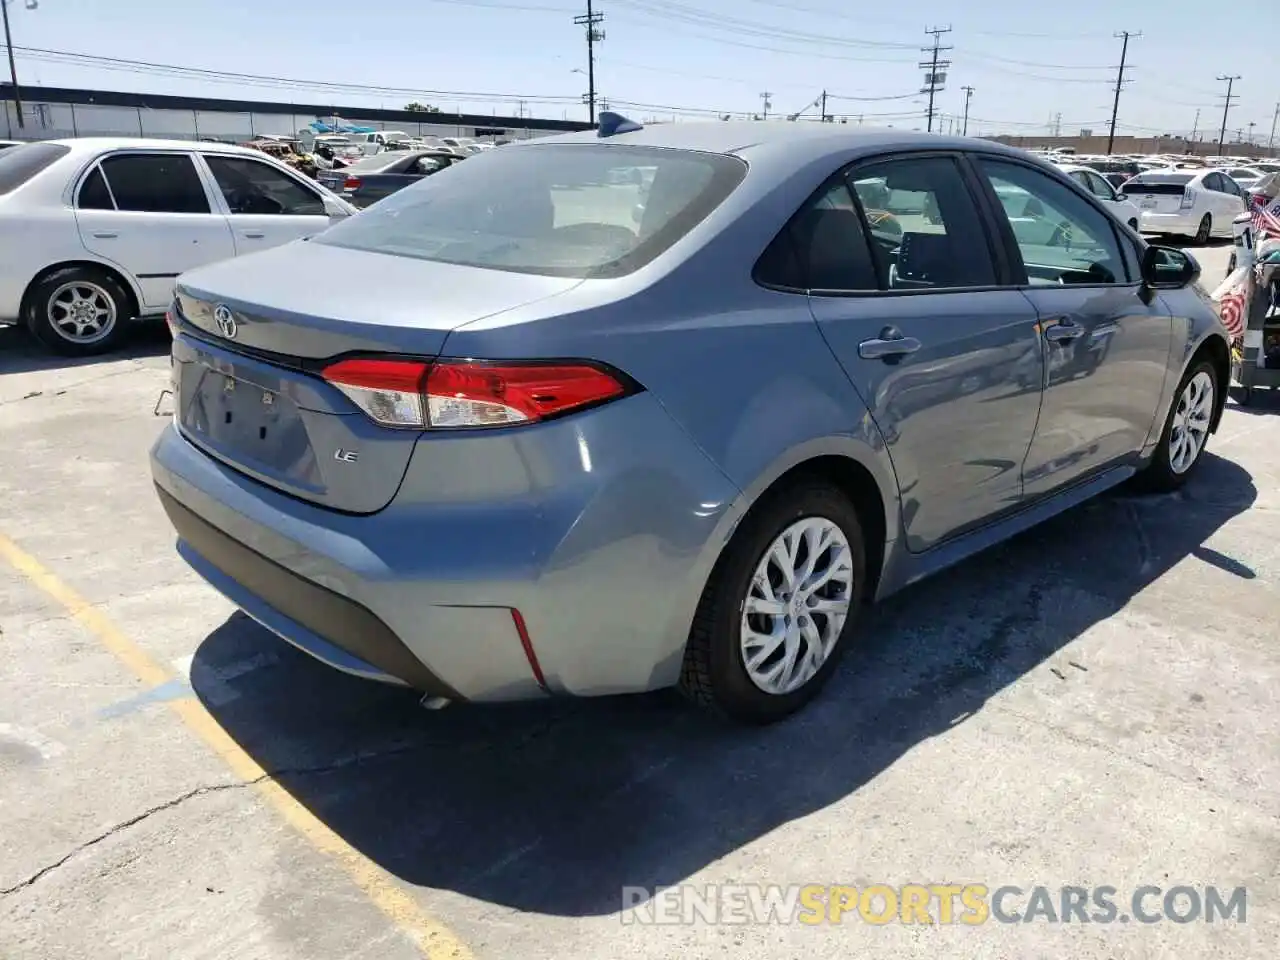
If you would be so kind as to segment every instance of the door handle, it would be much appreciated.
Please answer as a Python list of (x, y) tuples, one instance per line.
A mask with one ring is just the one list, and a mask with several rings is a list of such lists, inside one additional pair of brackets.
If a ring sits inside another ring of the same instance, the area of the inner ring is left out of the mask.
[(1060, 320), (1045, 328), (1044, 333), (1045, 339), (1050, 342), (1066, 342), (1075, 340), (1084, 335), (1085, 329), (1071, 320)]
[(922, 347), (921, 342), (916, 338), (903, 336), (897, 328), (891, 326), (883, 329), (878, 337), (860, 341), (858, 348), (859, 356), (864, 359), (880, 359), (889, 360), (916, 352)]
[(118, 237), (118, 234), (114, 232), (94, 232), (92, 237), (99, 239), (114, 239)]
[(244, 237), (248, 239), (264, 239), (265, 234), (261, 232), (253, 232), (247, 231), (243, 233)]

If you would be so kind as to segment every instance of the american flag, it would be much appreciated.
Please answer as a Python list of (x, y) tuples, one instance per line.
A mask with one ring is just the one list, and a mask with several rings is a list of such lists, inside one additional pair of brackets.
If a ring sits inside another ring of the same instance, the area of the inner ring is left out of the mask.
[(1252, 199), (1251, 206), (1251, 226), (1258, 239), (1275, 238), (1280, 238), (1280, 198), (1272, 199), (1256, 194)]
[(1222, 296), (1218, 303), (1220, 316), (1224, 325), (1227, 329), (1232, 342), (1243, 338), (1245, 327), (1245, 289), (1237, 289)]

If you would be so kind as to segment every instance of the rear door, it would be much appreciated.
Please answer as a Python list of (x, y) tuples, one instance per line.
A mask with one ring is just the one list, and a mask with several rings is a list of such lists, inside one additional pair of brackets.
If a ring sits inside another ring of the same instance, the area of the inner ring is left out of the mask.
[(142, 296), (142, 312), (162, 311), (172, 299), (173, 280), (184, 271), (233, 256), (235, 249), (226, 218), (213, 206), (192, 154), (181, 152), (120, 152), (109, 154), (86, 170), (77, 188), (76, 219), (82, 242), (91, 253), (117, 265), (135, 279)]
[(1014, 288), (1001, 286), (1004, 267), (989, 240), (990, 224), (981, 213), (958, 155), (927, 152), (860, 163), (833, 184), (794, 220), (794, 242), (809, 266), (810, 307), (826, 339), (885, 437), (899, 482), (903, 525), (911, 551), (924, 551), (1017, 505), (1022, 496), (1020, 470), (1033, 436), (1043, 374), (1034, 307)]
[(237, 254), (253, 253), (318, 233), (330, 224), (322, 194), (299, 178), (269, 163), (245, 156), (210, 153), (202, 155), (216, 185), (230, 225)]
[(1034, 197), (1052, 229), (1047, 243), (1007, 222), (1003, 231), (1026, 298), (1035, 306), (1043, 342), (1047, 378), (1036, 431), (1024, 468), (1025, 495), (1036, 498), (1136, 455), (1146, 441), (1162, 394), (1173, 333), (1172, 318), (1159, 297), (1143, 303), (1136, 251), (1106, 215), (1066, 185), (1028, 164), (1009, 159), (982, 156), (975, 163), (995, 195), (1018, 187)]

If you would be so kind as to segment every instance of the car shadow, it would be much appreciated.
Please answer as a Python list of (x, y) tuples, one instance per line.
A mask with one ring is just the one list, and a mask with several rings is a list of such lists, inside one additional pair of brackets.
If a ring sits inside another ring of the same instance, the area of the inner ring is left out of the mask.
[(71, 357), (58, 354), (48, 348), (21, 326), (0, 326), (0, 375), (72, 368), (119, 360), (163, 356), (171, 350), (171, 338), (164, 321), (135, 323), (120, 346), (104, 354), (87, 357)]
[(821, 696), (799, 715), (769, 728), (737, 728), (685, 707), (674, 694), (423, 710), (409, 693), (341, 675), (315, 662), (237, 613), (200, 643), (190, 671), (195, 692), (222, 726), (278, 782), (348, 843), (407, 883), (456, 892), (517, 910), (576, 917), (617, 912), (623, 886), (655, 887), (673, 884), (781, 825), (837, 802), (867, 784), (912, 748), (977, 714), (989, 699), (1106, 618), (1185, 557), (1194, 555), (1238, 576), (1250, 575), (1249, 567), (1204, 546), (1213, 533), (1252, 504), (1257, 494), (1250, 474), (1231, 461), (1207, 454), (1195, 479), (1179, 494), (1143, 499), (1123, 489), (1079, 507), (869, 610), (860, 637)]
[(1256, 387), (1252, 389), (1248, 403), (1240, 403), (1244, 396), (1241, 388), (1233, 387), (1230, 394), (1235, 401), (1227, 409), (1240, 413), (1251, 415), (1272, 415), (1280, 413), (1280, 389), (1273, 389)]

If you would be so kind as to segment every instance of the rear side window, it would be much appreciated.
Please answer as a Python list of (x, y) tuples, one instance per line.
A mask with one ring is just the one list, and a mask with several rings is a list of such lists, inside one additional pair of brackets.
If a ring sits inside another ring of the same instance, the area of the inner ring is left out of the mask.
[(320, 196), (304, 187), (288, 175), (264, 163), (247, 158), (206, 154), (205, 158), (225, 199), (232, 214), (251, 214), (313, 216), (325, 215), (324, 202)]
[(0, 195), (10, 193), (63, 157), (70, 153), (70, 148), (60, 144), (42, 143), (31, 143), (14, 147), (0, 152)]
[(745, 177), (746, 163), (731, 155), (676, 149), (600, 144), (534, 144), (476, 154), (444, 177), (428, 177), (327, 230), (315, 242), (419, 259), (541, 275), (583, 278), (621, 276), (638, 269), (675, 244), (723, 202)]
[(833, 291), (873, 291), (879, 289), (876, 273), (863, 223), (846, 183), (839, 181), (805, 204), (770, 246), (757, 265), (755, 279), (766, 285), (798, 290)]
[(956, 161), (949, 157), (905, 157), (858, 166), (849, 179), (866, 213), (881, 287), (892, 290), (980, 287), (996, 285), (996, 270), (977, 205)]
[(208, 214), (210, 210), (205, 190), (191, 157), (183, 154), (123, 154), (108, 157), (102, 161), (101, 167), (118, 210), (157, 213)]
[(95, 167), (81, 185), (76, 205), (79, 209), (92, 210), (115, 210), (115, 204), (99, 166)]

